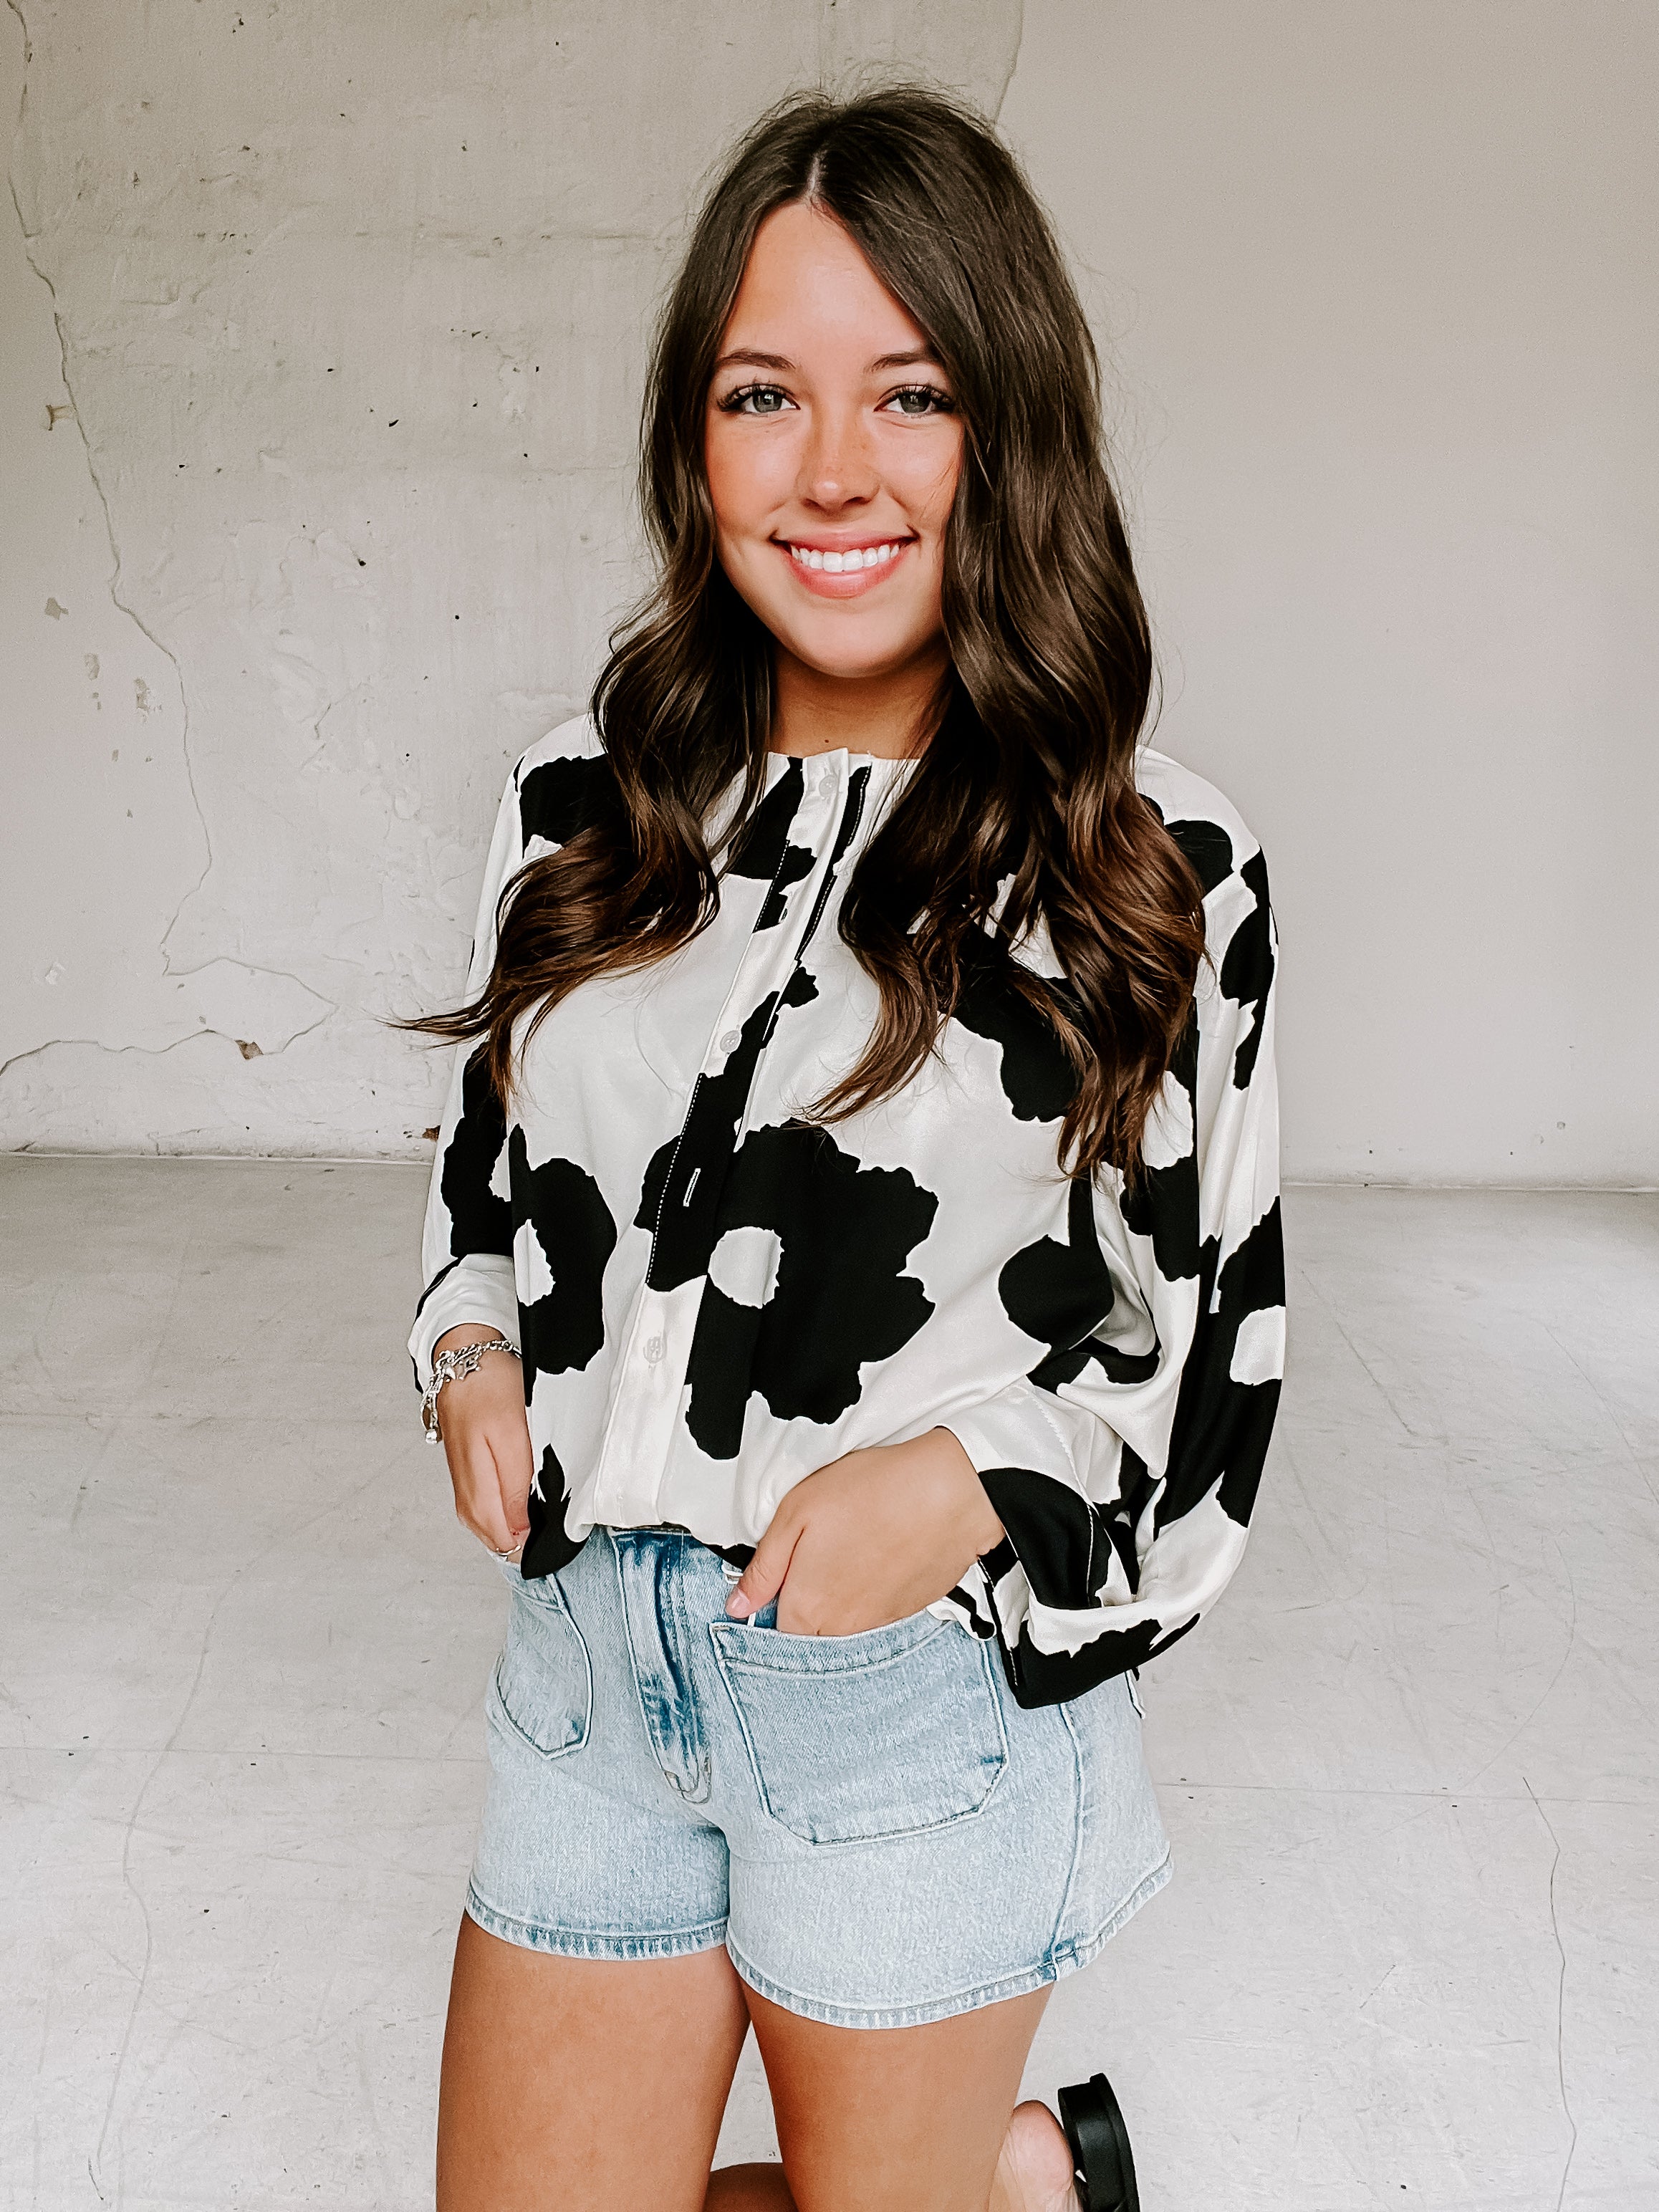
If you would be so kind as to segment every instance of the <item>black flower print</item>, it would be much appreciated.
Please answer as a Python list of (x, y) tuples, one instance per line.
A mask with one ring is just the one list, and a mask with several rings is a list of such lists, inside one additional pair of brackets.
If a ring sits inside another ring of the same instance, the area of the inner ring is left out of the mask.
[[(864, 1169), (825, 1132), (798, 1123), (750, 1132), (738, 1154), (720, 1211), (713, 1279), (702, 1300), (686, 1376), (691, 1389), (686, 1423), (699, 1445), (712, 1459), (732, 1459), (740, 1449), (748, 1400), (757, 1394), (778, 1419), (830, 1424), (858, 1402), (863, 1364), (894, 1357), (919, 1331), (933, 1309), (919, 1280), (904, 1272), (908, 1257), (930, 1229), (939, 1201), (903, 1170)], [(720, 1284), (720, 1251), (745, 1236), (760, 1240), (758, 1267), (734, 1262), (729, 1289)]]
[(1274, 972), (1265, 860), (1260, 852), (1246, 861), (1238, 872), (1241, 881), (1249, 889), (1254, 901), (1252, 911), (1234, 932), (1221, 966), (1220, 986), (1225, 996), (1253, 1009), (1255, 1018), (1236, 1049), (1232, 1081), (1239, 1091), (1248, 1090), (1254, 1073), (1261, 1031), (1261, 1016)]
[(1114, 1296), (1110, 1276), (1094, 1224), (1092, 1183), (1085, 1177), (1073, 1180), (1068, 1194), (1068, 1242), (1063, 1244), (1047, 1236), (1015, 1254), (1002, 1268), (999, 1279), (1000, 1294), (1010, 1320), (1027, 1334), (1048, 1344), (1054, 1353), (1066, 1352), (1092, 1333), (1110, 1311)]
[(1234, 864), (1232, 840), (1219, 823), (1201, 820), (1176, 819), (1168, 821), (1164, 825), (1197, 876), (1202, 892), (1206, 896), (1231, 873)]
[(529, 1224), (551, 1281), (546, 1291), (526, 1303), (521, 1294), (522, 1351), (528, 1388), (535, 1372), (552, 1374), (586, 1367), (604, 1346), (602, 1288), (604, 1272), (617, 1242), (615, 1223), (595, 1179), (579, 1165), (561, 1157), (530, 1167), (523, 1129), (514, 1127), (508, 1141), (509, 1171), (515, 1217)]
[(1004, 1307), (1014, 1326), (1051, 1346), (1051, 1355), (1029, 1371), (1030, 1381), (1052, 1391), (1080, 1375), (1092, 1359), (1112, 1381), (1127, 1382), (1149, 1380), (1158, 1366), (1157, 1347), (1138, 1353), (1128, 1352), (1105, 1335), (1115, 1301), (1110, 1272), (1101, 1249), (1094, 1218), (1095, 1190), (1086, 1176), (1073, 1180), (1068, 1198), (1068, 1243), (1062, 1244), (1047, 1236), (1013, 1255), (1002, 1270), (998, 1284)]
[[(1285, 1306), (1285, 1289), (1279, 1201), (1276, 1199), (1237, 1249), (1219, 1266), (1218, 1240), (1205, 1241), (1200, 1270), (1200, 1324), (1184, 1365), (1170, 1444), (1169, 1464), (1176, 1471), (1158, 1509), (1161, 1522), (1174, 1521), (1215, 1487), (1221, 1508), (1243, 1528), (1249, 1520), (1281, 1388), (1278, 1368), (1282, 1359), (1282, 1328), (1275, 1318)], [(1264, 1320), (1271, 1324), (1240, 1360), (1240, 1336)]]
[(653, 1233), (647, 1279), (653, 1290), (670, 1290), (705, 1273), (714, 1247), (722, 1194), (734, 1149), (738, 1125), (779, 1005), (801, 1006), (816, 996), (816, 985), (805, 969), (797, 969), (782, 994), (766, 995), (746, 1018), (723, 1067), (714, 1074), (699, 1074), (684, 1125), (675, 1138), (658, 1149), (647, 1169), (635, 1223)]
[(1000, 1046), (1000, 1077), (1005, 1094), (1016, 1117), (1023, 1121), (1057, 1121), (1070, 1103), (1077, 1087), (1077, 1077), (1051, 1022), (1008, 979), (1009, 954), (993, 940), (969, 938), (962, 950), (963, 981), (953, 1012), (954, 1022)]
[(791, 759), (781, 779), (757, 806), (734, 848), (727, 873), (768, 882), (769, 888), (755, 925), (757, 930), (774, 928), (786, 917), (789, 890), (810, 875), (817, 857), (811, 847), (792, 843), (787, 832), (799, 805), (805, 779), (799, 761)]
[[(1265, 865), (1252, 834), (1220, 794), (1163, 755), (1142, 751), (1136, 781), (1193, 865), (1205, 893), (1207, 969), (1133, 1176), (1057, 1182), (1056, 1136), (1076, 1079), (1050, 1024), (1017, 986), (1020, 973), (1062, 1006), (1070, 988), (1041, 945), (976, 944), (934, 1064), (896, 1097), (826, 1128), (805, 1112), (867, 1038), (874, 989), (838, 935), (840, 902), (909, 764), (842, 754), (767, 762), (762, 795), (726, 866), (728, 879), (766, 890), (728, 898), (652, 988), (652, 1036), (682, 1025), (665, 1054), (641, 1048), (637, 991), (626, 976), (596, 979), (554, 1007), (532, 1043), (521, 1104), (503, 1115), (474, 1062), (457, 1054), (428, 1202), (422, 1301), (409, 1341), (418, 1378), (447, 1328), (481, 1321), (512, 1332), (522, 1349), (535, 1476), (525, 1573), (554, 1572), (596, 1523), (681, 1522), (732, 1559), (749, 1557), (778, 1496), (811, 1467), (937, 1423), (957, 1434), (1004, 1524), (1005, 1537), (938, 1606), (994, 1638), (1021, 1703), (1073, 1698), (1188, 1634), (1237, 1568), (1267, 1454), (1283, 1372), (1284, 1290), (1273, 1049), (1275, 943)], [(480, 901), (470, 988), (489, 972), (497, 897), (526, 860), (601, 819), (615, 787), (596, 734), (582, 720), (532, 746), (504, 793)], [(699, 1071), (680, 1088), (663, 1067)]]
[(491, 1187), (495, 1166), (507, 1137), (505, 1114), (487, 1078), (482, 1047), (466, 1059), (462, 1081), (459, 1114), (441, 1158), (441, 1193), (448, 1217), (451, 1253), (457, 1259), (469, 1253), (500, 1251), (511, 1248), (512, 1212), (510, 1202)]
[(521, 1571), (526, 1579), (540, 1579), (569, 1563), (581, 1549), (584, 1538), (573, 1538), (566, 1529), (566, 1510), (570, 1501), (569, 1484), (554, 1444), (550, 1441), (544, 1445), (528, 1500), (529, 1532), (521, 1557)]
[(1157, 1111), (1147, 1146), (1156, 1147), (1155, 1164), (1143, 1164), (1135, 1181), (1126, 1188), (1121, 1203), (1124, 1220), (1134, 1233), (1151, 1237), (1157, 1268), (1167, 1279), (1181, 1280), (1198, 1273), (1200, 1177), (1194, 1131), (1200, 1020), (1196, 1010), (1190, 1015), (1165, 1079), (1164, 1102)]
[(523, 845), (537, 836), (555, 846), (562, 846), (600, 820), (615, 792), (614, 771), (607, 757), (554, 758), (526, 773), (519, 787), (519, 807)]

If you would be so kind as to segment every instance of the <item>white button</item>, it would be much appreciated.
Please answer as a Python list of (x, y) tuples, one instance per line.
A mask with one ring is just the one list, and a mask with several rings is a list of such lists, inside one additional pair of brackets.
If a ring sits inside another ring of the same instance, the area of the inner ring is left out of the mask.
[(653, 1335), (646, 1341), (643, 1347), (644, 1355), (647, 1360), (653, 1364), (661, 1358), (664, 1350), (664, 1340), (660, 1335)]
[(741, 1040), (740, 1032), (735, 1030), (731, 1030), (722, 1034), (718, 1040), (719, 1048), (728, 1054), (737, 1048)]

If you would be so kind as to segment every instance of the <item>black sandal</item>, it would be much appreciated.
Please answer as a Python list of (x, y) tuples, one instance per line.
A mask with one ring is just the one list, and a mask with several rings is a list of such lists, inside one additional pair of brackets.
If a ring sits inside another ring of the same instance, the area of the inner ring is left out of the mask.
[(1073, 2158), (1074, 2178), (1082, 2212), (1139, 2212), (1139, 2203), (1127, 2132), (1118, 2102), (1104, 2074), (1097, 2072), (1088, 2082), (1061, 2087), (1058, 2093), (1059, 2116)]

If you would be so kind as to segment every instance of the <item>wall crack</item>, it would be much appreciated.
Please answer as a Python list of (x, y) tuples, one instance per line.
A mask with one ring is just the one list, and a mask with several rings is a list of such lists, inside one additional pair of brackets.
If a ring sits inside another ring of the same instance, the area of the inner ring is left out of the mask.
[(1578, 2139), (1577, 2124), (1569, 2100), (1565, 2077), (1565, 1992), (1567, 1961), (1559, 1929), (1555, 1899), (1555, 1883), (1561, 1856), (1560, 1844), (1549, 1818), (1527, 1777), (1522, 1778), (1554, 1849), (1547, 1887), (1552, 1930), (1559, 1958), (1555, 2041), (1559, 2089), (1563, 2111), (1571, 2130), (1571, 2139), (1563, 2168), (1555, 2212), (1562, 2212), (1569, 2176)]

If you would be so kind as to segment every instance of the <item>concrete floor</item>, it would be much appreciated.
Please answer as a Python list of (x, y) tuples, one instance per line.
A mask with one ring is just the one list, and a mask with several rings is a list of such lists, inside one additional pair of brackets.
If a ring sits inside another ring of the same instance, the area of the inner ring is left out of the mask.
[[(1050, 2007), (1028, 2078), (1036, 2094), (1104, 2065), (1131, 2116), (1147, 2212), (1652, 2212), (1659, 2203), (1659, 1199), (1299, 1189), (1290, 1194), (1292, 1376), (1249, 1556), (1218, 1613), (1147, 1676), (1150, 1750), (1176, 1851), (1177, 1879)], [(441, 1466), (422, 1446), (403, 1348), (424, 1178), (406, 1167), (12, 1158), (0, 1161), (0, 1397), (5, 1534), (0, 1595), (0, 2212), (315, 2207), (382, 2212), (428, 2205), (434, 2086), (448, 1960), (481, 1784), (481, 1698), (504, 1602), (496, 1575), (451, 1518)], [(763, 2154), (770, 2121), (751, 2046), (727, 2118), (725, 2156)]]

